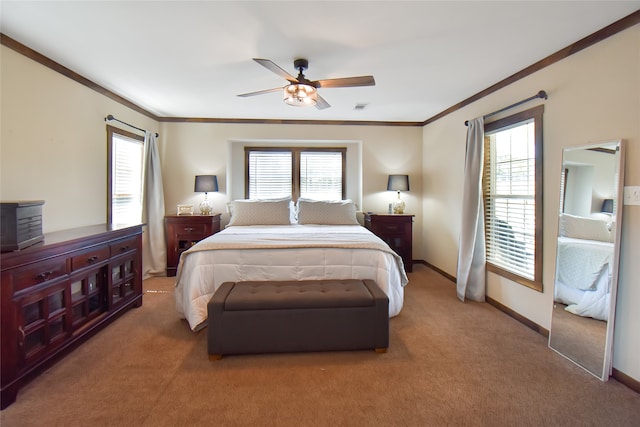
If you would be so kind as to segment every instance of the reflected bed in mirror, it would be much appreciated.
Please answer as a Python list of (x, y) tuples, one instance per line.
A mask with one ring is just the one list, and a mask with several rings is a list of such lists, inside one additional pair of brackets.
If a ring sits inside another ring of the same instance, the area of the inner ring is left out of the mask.
[(561, 182), (561, 191), (553, 306), (549, 345), (553, 349), (606, 382), (611, 372), (611, 357), (615, 300), (617, 285), (620, 228), (622, 211), (621, 200), (623, 181), (624, 152), (622, 140), (604, 143), (564, 149)]

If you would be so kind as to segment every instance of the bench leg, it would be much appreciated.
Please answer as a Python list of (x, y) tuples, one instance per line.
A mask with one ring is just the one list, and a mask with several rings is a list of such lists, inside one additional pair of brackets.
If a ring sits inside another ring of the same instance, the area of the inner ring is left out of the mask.
[(375, 352), (378, 353), (385, 353), (387, 352), (387, 348), (375, 348)]
[(221, 360), (222, 358), (222, 354), (209, 354), (209, 359), (210, 361), (214, 361)]

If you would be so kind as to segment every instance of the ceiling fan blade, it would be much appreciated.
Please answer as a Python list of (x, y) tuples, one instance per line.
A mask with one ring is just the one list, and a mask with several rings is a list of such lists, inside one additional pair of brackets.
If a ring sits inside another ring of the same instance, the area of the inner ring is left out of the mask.
[(247, 97), (259, 95), (278, 91), (282, 91), (283, 90), (282, 86), (277, 88), (268, 89), (254, 92), (240, 94), (236, 96), (243, 97)]
[(323, 98), (318, 94), (317, 96), (316, 103), (316, 108), (320, 110), (322, 110), (330, 107), (330, 104)]
[(289, 81), (297, 83), (298, 79), (290, 74), (270, 60), (267, 59), (253, 58), (254, 62), (255, 61), (269, 70)]
[(357, 77), (352, 77), (331, 79), (319, 80), (311, 83), (318, 84), (318, 87), (326, 88), (337, 87), (346, 87), (367, 86), (371, 86), (375, 85), (375, 81), (373, 76), (359, 76)]

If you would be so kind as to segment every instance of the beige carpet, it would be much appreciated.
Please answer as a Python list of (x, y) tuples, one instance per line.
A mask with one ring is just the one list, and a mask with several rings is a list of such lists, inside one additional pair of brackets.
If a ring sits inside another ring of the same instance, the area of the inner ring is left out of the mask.
[(607, 327), (607, 322), (573, 314), (565, 310), (566, 305), (556, 302), (553, 309), (552, 333), (550, 338), (551, 347), (566, 355), (591, 372), (598, 376), (602, 375), (603, 369)]
[(548, 348), (546, 339), (486, 303), (459, 303), (453, 284), (425, 266), (416, 265), (406, 289), (404, 310), (390, 322), (390, 349), (385, 355), (369, 351), (237, 356), (229, 356), (215, 363), (207, 359), (206, 330), (194, 335), (175, 313), (171, 278), (146, 280), (143, 306), (129, 312), (23, 388), (18, 395), (17, 402), (0, 413), (1, 426), (179, 426), (183, 425), (328, 426), (367, 426), (376, 425), (413, 426), (640, 426), (640, 395), (613, 380), (603, 383)]

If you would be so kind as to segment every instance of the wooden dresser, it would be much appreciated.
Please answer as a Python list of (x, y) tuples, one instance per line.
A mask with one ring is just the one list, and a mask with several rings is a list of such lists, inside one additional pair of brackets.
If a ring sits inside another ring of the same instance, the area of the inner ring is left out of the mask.
[(129, 307), (142, 306), (142, 252), (141, 243), (142, 225), (117, 228), (106, 225), (97, 225), (44, 234), (43, 242), (19, 251), (2, 253), (0, 257), (1, 277), (1, 302), (0, 306), (1, 332), (1, 407), (5, 408), (16, 400), (18, 391), (22, 385), (99, 330)]
[(207, 237), (220, 231), (220, 213), (209, 215), (169, 215), (165, 216), (165, 230), (167, 250), (167, 265), (166, 272), (167, 276), (175, 276), (180, 258), (181, 254), (199, 241)]
[(364, 218), (365, 226), (389, 245), (397, 254), (401, 256), (406, 272), (412, 272), (412, 224), (414, 215), (406, 214), (385, 214), (365, 213)]

